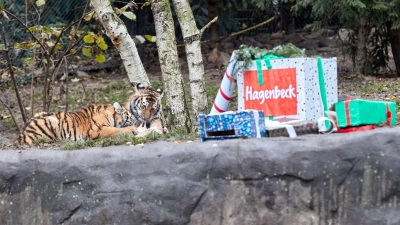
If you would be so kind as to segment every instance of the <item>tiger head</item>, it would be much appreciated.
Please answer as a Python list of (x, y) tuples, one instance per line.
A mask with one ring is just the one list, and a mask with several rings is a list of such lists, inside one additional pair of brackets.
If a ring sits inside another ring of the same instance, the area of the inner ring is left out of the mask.
[(154, 120), (160, 118), (161, 102), (164, 93), (161, 88), (155, 89), (149, 86), (139, 83), (134, 86), (135, 88), (134, 92), (129, 98), (125, 106), (127, 108), (128, 108), (135, 120), (135, 126), (139, 126), (141, 124), (146, 123), (147, 127)]
[(118, 127), (125, 127), (134, 125), (134, 121), (131, 113), (126, 108), (121, 106), (118, 102), (115, 102), (113, 105), (115, 112), (114, 116), (115, 126)]

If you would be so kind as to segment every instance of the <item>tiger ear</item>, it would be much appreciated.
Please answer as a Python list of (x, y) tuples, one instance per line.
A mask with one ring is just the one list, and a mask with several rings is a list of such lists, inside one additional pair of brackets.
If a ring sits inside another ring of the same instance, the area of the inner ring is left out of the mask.
[(160, 97), (162, 97), (164, 93), (163, 89), (159, 88), (158, 89), (157, 87), (156, 92), (160, 94)]
[(141, 83), (137, 83), (135, 87), (135, 91), (137, 91), (141, 89), (145, 89), (145, 85)]

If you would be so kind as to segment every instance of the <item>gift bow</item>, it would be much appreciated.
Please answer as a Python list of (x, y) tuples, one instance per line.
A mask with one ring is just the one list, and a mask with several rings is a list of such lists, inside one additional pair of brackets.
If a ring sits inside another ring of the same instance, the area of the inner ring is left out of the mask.
[(285, 58), (282, 56), (277, 56), (273, 54), (266, 54), (268, 55), (264, 55), (261, 59), (256, 59), (257, 72), (258, 76), (258, 82), (261, 87), (263, 84), (262, 67), (261, 60), (263, 60), (265, 62), (267, 69), (272, 69), (272, 66), (270, 60), (273, 59), (278, 59)]

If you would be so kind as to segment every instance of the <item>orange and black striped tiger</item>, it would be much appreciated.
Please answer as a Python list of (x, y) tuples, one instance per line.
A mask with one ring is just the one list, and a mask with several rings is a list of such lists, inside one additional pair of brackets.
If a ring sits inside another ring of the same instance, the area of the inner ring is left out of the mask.
[(135, 88), (134, 93), (132, 93), (125, 105), (125, 108), (129, 109), (130, 113), (132, 114), (135, 126), (140, 126), (141, 124), (145, 124), (146, 128), (150, 128), (150, 129), (159, 133), (164, 133), (164, 129), (161, 121), (161, 100), (164, 93), (162, 88), (155, 89), (140, 83), (139, 83), (134, 86)]
[(134, 135), (138, 133), (138, 126), (133, 126), (132, 116), (126, 108), (120, 106), (119, 102), (115, 102), (113, 105), (109, 104), (94, 104), (75, 112), (40, 113), (30, 120), (18, 137), (18, 144), (34, 144), (40, 137), (44, 137), (46, 143), (53, 142), (57, 140), (86, 141), (85, 140), (101, 138), (107, 137), (111, 137), (120, 133), (125, 133)]

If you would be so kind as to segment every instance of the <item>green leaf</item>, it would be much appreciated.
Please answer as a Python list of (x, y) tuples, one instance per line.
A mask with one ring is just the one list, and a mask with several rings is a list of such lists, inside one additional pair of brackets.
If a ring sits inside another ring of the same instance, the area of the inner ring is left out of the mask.
[(58, 37), (61, 33), (61, 30), (58, 28), (51, 28), (51, 33), (56, 36)]
[(29, 40), (26, 44), (26, 48), (27, 46), (29, 48), (34, 46), (36, 42), (32, 40), (30, 42)]
[(1, 51), (5, 49), (5, 45), (4, 44), (0, 44), (0, 51)]
[(54, 43), (50, 41), (47, 41), (46, 43), (49, 47), (53, 47), (54, 45)]
[(131, 20), (136, 21), (136, 15), (132, 12), (123, 12), (122, 14), (126, 17)]
[[(29, 30), (30, 32), (35, 33), (37, 31), (38, 27), (36, 26), (32, 26), (34, 27), (30, 27)], [(28, 32), (28, 31), (27, 30), (27, 32)]]
[(102, 63), (106, 61), (106, 59), (104, 55), (102, 54), (96, 54), (95, 58), (97, 62)]
[(156, 42), (156, 36), (149, 35), (145, 35), (146, 40), (148, 40), (150, 42)]
[(29, 57), (30, 58), (25, 58), (23, 62), (24, 67), (30, 67), (34, 66), (36, 62), (35, 61), (34, 59)]
[(2, 3), (0, 3), (0, 10), (3, 10), (4, 8), (4, 4)]
[(88, 33), (90, 34), (85, 35), (83, 39), (85, 43), (90, 43), (88, 44), (93, 43), (94, 43), (95, 39), (95, 35), (92, 33)]
[(26, 44), (24, 43), (15, 43), (14, 46), (15, 49), (26, 49)]
[(51, 34), (51, 29), (45, 26), (43, 26), (42, 29), (42, 31), (46, 33), (47, 34)]
[(38, 7), (39, 7), (45, 4), (45, 0), (38, 0), (35, 2)]
[(69, 53), (71, 54), (75, 54), (77, 52), (76, 48), (72, 48)]
[(151, 2), (149, 1), (147, 1), (142, 5), (141, 10), (145, 9), (144, 8), (144, 7), (152, 5), (151, 4)]
[(83, 55), (89, 57), (91, 56), (91, 48), (89, 47), (83, 47), (82, 50)]
[(103, 42), (105, 42), (103, 37), (101, 36), (100, 36), (96, 38), (96, 43), (99, 44)]
[(108, 46), (105, 42), (100, 42), (98, 45), (99, 48), (103, 50), (107, 50)]
[(88, 13), (84, 16), (84, 20), (86, 21), (89, 21), (94, 17), (95, 13), (96, 12), (92, 11)]

